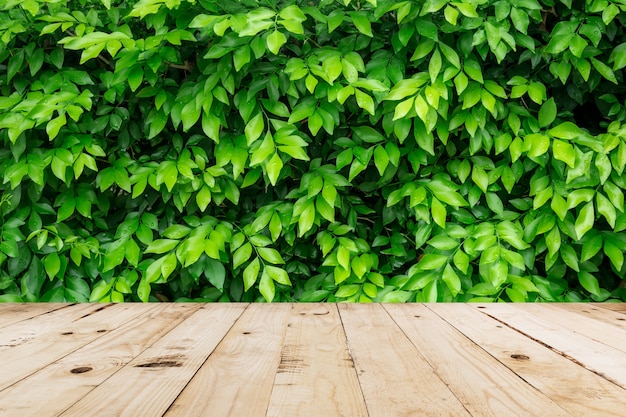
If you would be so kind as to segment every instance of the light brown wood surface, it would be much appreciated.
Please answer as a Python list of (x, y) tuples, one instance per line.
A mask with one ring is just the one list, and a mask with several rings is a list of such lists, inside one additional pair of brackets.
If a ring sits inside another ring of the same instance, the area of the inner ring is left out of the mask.
[(289, 417), (516, 416), (624, 416), (626, 408), (626, 327), (620, 307), (597, 304), (508, 304), (486, 305), (452, 304), (79, 304), (0, 304), (0, 417), (47, 416)]
[[(592, 325), (580, 319), (573, 314), (562, 314), (549, 313), (544, 309), (537, 308), (532, 304), (525, 305), (523, 309), (511, 304), (481, 305), (483, 312), (524, 334), (528, 337), (541, 342), (555, 351), (570, 358), (590, 370), (608, 379), (626, 389), (626, 354), (622, 351), (593, 339), (589, 337)], [(598, 326), (597, 339), (603, 330), (601, 326)], [(618, 337), (623, 336), (623, 332), (615, 332)], [(576, 323), (580, 323), (580, 329), (576, 329)], [(563, 326), (564, 321), (567, 327)]]

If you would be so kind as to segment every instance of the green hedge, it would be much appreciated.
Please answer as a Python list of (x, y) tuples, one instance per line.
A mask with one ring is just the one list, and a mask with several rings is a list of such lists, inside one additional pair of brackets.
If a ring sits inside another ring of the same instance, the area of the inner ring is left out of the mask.
[(624, 203), (626, 147), (624, 68), (626, 64), (626, 0), (515, 0), (367, 0), (315, 1), (281, 0), (3, 0), (0, 11), (0, 301), (151, 301), (162, 300), (249, 301), (569, 301), (626, 299), (624, 255), (626, 243)]

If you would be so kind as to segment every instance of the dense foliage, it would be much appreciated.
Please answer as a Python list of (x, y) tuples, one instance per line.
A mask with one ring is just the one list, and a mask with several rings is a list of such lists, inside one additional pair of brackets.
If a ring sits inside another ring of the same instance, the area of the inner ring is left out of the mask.
[(624, 68), (626, 64), (626, 2), (622, 0), (575, 1), (571, 0), (321, 0), (3, 0), (0, 13), (0, 301), (216, 300), (247, 301), (465, 301), (469, 300), (554, 301), (626, 299), (624, 253), (626, 242), (624, 203), (626, 147)]

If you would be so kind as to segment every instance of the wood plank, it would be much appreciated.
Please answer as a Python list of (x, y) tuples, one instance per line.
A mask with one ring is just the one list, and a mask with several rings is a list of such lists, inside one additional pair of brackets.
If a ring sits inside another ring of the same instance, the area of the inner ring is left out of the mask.
[(348, 341), (348, 345), (357, 370), (362, 390), (370, 417), (388, 416), (392, 417), (437, 416), (446, 416), (457, 417), (471, 415), (448, 388), (402, 331), (379, 304), (340, 304), (339, 309)]
[(582, 315), (588, 318), (593, 319), (612, 326), (610, 329), (611, 332), (617, 331), (626, 332), (626, 316), (619, 312), (603, 308), (593, 303), (555, 303), (550, 305), (552, 305), (568, 312), (567, 314)]
[(71, 306), (71, 304), (55, 303), (0, 303), (0, 328), (40, 315), (49, 313), (53, 311)]
[(602, 308), (626, 314), (626, 303), (598, 303), (594, 305), (596, 305)]
[(143, 352), (127, 365), (90, 392), (61, 415), (65, 417), (90, 415), (105, 416), (140, 416), (145, 417), (162, 416), (232, 326), (245, 308), (244, 304), (217, 304), (203, 306), (188, 317), (160, 340)]
[[(63, 357), (132, 319), (137, 315), (137, 310), (129, 304), (111, 304), (107, 305), (91, 304), (82, 304), (55, 311), (49, 314), (22, 321), (14, 325), (3, 328), (0, 336), (5, 336), (4, 332), (9, 330), (15, 326), (21, 328), (31, 323), (33, 333), (37, 335), (36, 339), (30, 339), (14, 345), (13, 348), (0, 350), (0, 363), (2, 367), (0, 374), (0, 391), (35, 372), (41, 368)], [(47, 330), (44, 325), (51, 326)]]
[(510, 327), (528, 336), (545, 344), (559, 353), (576, 361), (586, 368), (592, 370), (626, 389), (626, 354), (622, 352), (574, 331), (563, 327), (553, 322), (551, 317), (537, 313), (532, 313), (526, 304), (522, 307), (511, 304), (500, 303), (498, 304), (488, 304), (477, 306), (481, 312), (495, 318)]
[(437, 374), (464, 405), (472, 415), (484, 417), (517, 416), (570, 416), (566, 411), (522, 380), (517, 375), (443, 320), (424, 305), (397, 304), (384, 306), (394, 320), (430, 364)]
[(285, 330), (291, 306), (287, 304), (252, 304), (246, 310), (173, 404), (165, 415), (169, 417), (180, 416), (186, 417), (205, 416), (210, 413), (211, 417), (264, 417), (269, 403), (274, 379), (279, 365)]
[(319, 416), (329, 417), (342, 416), (366, 416), (367, 412), (352, 359), (348, 350), (345, 335), (336, 305), (294, 304), (287, 328), (281, 355), (281, 361), (274, 382), (274, 386), (267, 413), (267, 417), (298, 417), (311, 416), (312, 410)]
[[(57, 416), (136, 357), (189, 315), (200, 308), (201, 304), (186, 304), (155, 303), (132, 305), (138, 315), (132, 320), (106, 333), (102, 337), (71, 353), (63, 358), (0, 392), (0, 397), (12, 399), (0, 404), (0, 414), (4, 417), (20, 417), (31, 415), (40, 417)], [(48, 401), (40, 401), (44, 397)]]
[(617, 417), (623, 416), (626, 403), (626, 390), (587, 370), (566, 358), (478, 311), (474, 308), (465, 304), (436, 304), (428, 307), (483, 349), (502, 363), (539, 391), (561, 406), (573, 416), (582, 417), (596, 416)]
[[(30, 318), (16, 322), (10, 325), (0, 328), (0, 352), (7, 350), (12, 350), (21, 345), (26, 344), (37, 338), (49, 333), (61, 332), (69, 321), (70, 323), (83, 315), (92, 314), (96, 310), (102, 307), (102, 305), (87, 304), (77, 304), (62, 309), (58, 309), (45, 314), (34, 315)], [(36, 310), (40, 307), (35, 307)]]
[(568, 314), (564, 312), (563, 307), (560, 308), (554, 305), (546, 303), (529, 303), (523, 307), (524, 311), (543, 317), (547, 317), (552, 323), (596, 341), (620, 351), (626, 354), (626, 331), (621, 330), (616, 328), (610, 324), (593, 318), (587, 317), (583, 314), (578, 314), (571, 309)]

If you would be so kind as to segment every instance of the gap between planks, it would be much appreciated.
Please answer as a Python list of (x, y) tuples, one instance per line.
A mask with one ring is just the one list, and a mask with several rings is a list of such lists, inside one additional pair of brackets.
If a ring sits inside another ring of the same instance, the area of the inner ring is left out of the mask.
[(573, 416), (580, 417), (596, 416), (621, 417), (624, 413), (626, 390), (584, 368), (541, 344), (536, 342), (515, 330), (480, 312), (474, 307), (464, 304), (438, 304), (427, 307), (454, 327), (529, 384), (558, 404)]
[(545, 310), (528, 308), (525, 304), (523, 309), (511, 304), (501, 303), (492, 305), (488, 304), (477, 306), (481, 312), (495, 319), (530, 338), (540, 343), (589, 370), (626, 389), (626, 354), (619, 350), (592, 339), (571, 329), (555, 324), (554, 314), (549, 319)]

